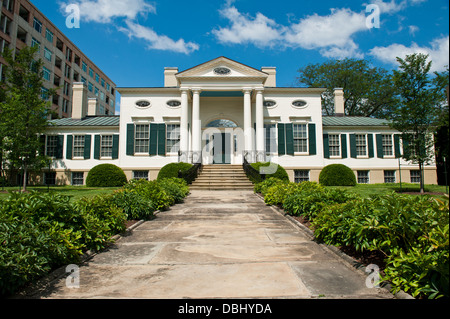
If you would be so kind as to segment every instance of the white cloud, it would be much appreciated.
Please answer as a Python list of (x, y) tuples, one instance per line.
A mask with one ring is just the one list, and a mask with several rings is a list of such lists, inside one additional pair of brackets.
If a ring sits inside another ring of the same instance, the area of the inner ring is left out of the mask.
[(408, 55), (415, 53), (429, 54), (429, 58), (432, 62), (432, 71), (443, 71), (449, 64), (449, 36), (444, 36), (444, 37), (433, 40), (428, 47), (420, 47), (414, 42), (408, 47), (402, 44), (395, 44), (385, 47), (375, 47), (368, 53), (383, 62), (394, 65), (397, 64), (396, 57), (404, 58)]
[(76, 4), (80, 10), (81, 20), (89, 22), (108, 23), (112, 22), (113, 19), (118, 18), (134, 19), (139, 15), (150, 13), (155, 13), (156, 9), (154, 5), (148, 3), (144, 0), (76, 0), (69, 3), (62, 3), (60, 7), (64, 8), (69, 4)]
[(164, 35), (159, 35), (152, 29), (133, 22), (129, 20), (126, 21), (127, 28), (119, 28), (119, 30), (127, 34), (131, 38), (135, 38), (142, 39), (146, 41), (149, 49), (161, 50), (170, 51), (187, 54), (199, 50), (198, 44), (191, 42), (185, 42), (182, 38), (176, 41)]
[[(220, 28), (212, 31), (212, 32), (220, 42), (225, 43), (240, 44), (249, 42), (254, 44), (259, 47), (273, 46), (281, 37), (283, 27), (277, 25), (275, 21), (266, 17), (262, 13), (257, 13), (256, 17), (254, 18), (242, 14), (233, 6), (228, 6), (221, 10), (220, 9), (220, 14), (229, 20), (232, 25), (228, 28)], [(227, 4), (231, 4), (230, 0)]]

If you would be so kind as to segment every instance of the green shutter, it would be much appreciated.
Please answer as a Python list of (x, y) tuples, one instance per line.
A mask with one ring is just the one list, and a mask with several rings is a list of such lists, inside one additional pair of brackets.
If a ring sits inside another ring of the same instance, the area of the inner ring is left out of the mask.
[(309, 155), (317, 155), (316, 136), (316, 124), (312, 123), (309, 123), (308, 125), (309, 137)]
[(63, 159), (63, 153), (64, 141), (64, 137), (63, 135), (59, 135), (58, 137), (57, 146), (56, 159)]
[(347, 135), (345, 134), (341, 134), (341, 155), (342, 159), (344, 159), (348, 157), (347, 144)]
[(329, 134), (323, 134), (323, 138), (324, 152), (324, 158), (330, 158), (329, 145)]
[(91, 157), (91, 142), (92, 138), (91, 135), (86, 135), (85, 138), (84, 158), (85, 160), (89, 160)]
[(368, 148), (369, 158), (374, 158), (374, 147), (373, 134), (368, 134)]
[[(66, 155), (66, 159), (71, 160), (73, 157), (73, 137), (72, 135), (68, 135), (67, 138), (67, 144)], [(58, 150), (59, 152), (59, 149)]]
[(127, 144), (126, 155), (130, 156), (134, 156), (134, 148), (135, 148), (134, 144), (135, 138), (135, 125), (133, 124), (128, 124), (127, 127)]
[(281, 156), (286, 154), (285, 141), (285, 124), (281, 123), (278, 123), (278, 155)]
[(399, 134), (395, 134), (394, 136), (394, 140), (395, 156), (397, 158), (401, 158), (400, 141), (400, 136)]
[(158, 127), (158, 155), (162, 156), (166, 156), (166, 124), (159, 124)]
[(383, 141), (382, 134), (377, 134), (376, 137), (377, 150), (377, 154), (378, 158), (383, 158), (384, 156), (383, 145)]
[(113, 144), (112, 155), (112, 159), (115, 160), (119, 158), (119, 146), (120, 136), (118, 135), (113, 135)]
[(294, 148), (293, 129), (293, 124), (291, 123), (287, 123), (289, 124), (285, 124), (285, 128), (286, 144), (286, 154), (289, 155), (294, 155)]
[(356, 138), (356, 134), (350, 134), (350, 153), (352, 158), (357, 158)]
[(40, 155), (42, 156), (46, 156), (46, 137), (47, 139), (46, 135), (41, 135), (40, 138)]
[(101, 154), (101, 136), (99, 135), (95, 135), (94, 140), (94, 159), (99, 160), (100, 160)]
[(403, 157), (406, 159), (410, 159), (411, 154), (410, 150), (409, 143), (408, 139), (406, 137), (402, 137), (403, 147)]
[(150, 129), (149, 148), (149, 155), (154, 156), (156, 156), (158, 153), (157, 144), (158, 146), (158, 128), (159, 130), (158, 124), (150, 124)]

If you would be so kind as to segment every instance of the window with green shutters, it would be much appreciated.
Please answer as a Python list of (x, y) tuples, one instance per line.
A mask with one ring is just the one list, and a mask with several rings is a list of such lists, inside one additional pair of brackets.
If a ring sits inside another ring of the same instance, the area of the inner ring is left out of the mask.
[(96, 135), (94, 145), (95, 143), (94, 150), (94, 159), (100, 160), (101, 159), (111, 159), (115, 160), (119, 158), (119, 141), (120, 137), (117, 135), (107, 134), (109, 135)]
[(312, 155), (317, 155), (316, 136), (316, 126), (314, 123), (304, 124), (282, 123), (278, 123), (278, 155), (295, 155), (295, 153), (300, 153)]
[(63, 154), (64, 136), (62, 135), (50, 135), (46, 137), (45, 154), (50, 157), (57, 159), (63, 159)]
[(352, 158), (374, 158), (374, 149), (373, 134), (359, 133), (357, 134), (350, 134), (350, 153)]
[(401, 158), (400, 141), (400, 134), (376, 134), (376, 140), (377, 158)]
[(155, 156), (157, 155), (162, 156), (166, 156), (166, 124), (161, 124), (154, 123), (150, 124), (127, 124), (127, 155), (132, 156), (136, 154), (148, 154), (151, 156)]
[(90, 159), (91, 153), (91, 135), (68, 135), (67, 138), (66, 159), (84, 159), (86, 160)]

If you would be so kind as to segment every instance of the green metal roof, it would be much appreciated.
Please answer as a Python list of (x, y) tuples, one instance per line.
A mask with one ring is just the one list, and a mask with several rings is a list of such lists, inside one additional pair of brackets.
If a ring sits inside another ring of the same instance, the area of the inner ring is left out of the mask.
[(69, 118), (61, 119), (54, 120), (50, 121), (50, 126), (58, 126), (62, 127), (67, 126), (120, 126), (120, 116), (100, 116), (98, 117), (87, 117), (83, 119), (79, 120)]
[(365, 117), (353, 117), (349, 116), (341, 117), (327, 116), (323, 116), (323, 126), (388, 126), (390, 122), (388, 120), (380, 119)]

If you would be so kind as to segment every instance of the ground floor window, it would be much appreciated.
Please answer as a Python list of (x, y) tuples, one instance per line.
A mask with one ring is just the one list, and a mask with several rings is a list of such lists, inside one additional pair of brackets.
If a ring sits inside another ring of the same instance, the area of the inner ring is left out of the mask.
[(85, 143), (85, 136), (79, 135), (81, 136), (76, 135), (75, 137), (74, 135), (73, 146), (73, 157), (76, 158), (82, 158), (84, 157)]
[(44, 184), (47, 185), (56, 185), (56, 172), (46, 172), (48, 173), (44, 173)]
[(330, 157), (341, 157), (341, 153), (340, 136), (339, 134), (329, 134), (329, 153)]
[(84, 173), (82, 172), (73, 172), (72, 175), (72, 185), (75, 186), (83, 186), (84, 184)]
[(357, 172), (358, 178), (358, 184), (369, 184), (369, 171), (367, 170), (363, 170), (365, 171), (359, 171)]
[(101, 158), (112, 158), (113, 152), (113, 136), (111, 135), (103, 135), (105, 136), (101, 136)]
[(384, 173), (384, 182), (387, 183), (396, 183), (396, 171), (394, 170), (385, 170)]
[(133, 171), (133, 179), (136, 180), (149, 180), (149, 171)]
[(308, 170), (295, 170), (295, 183), (302, 183), (300, 182), (310, 181), (310, 171)]
[(419, 170), (412, 170), (410, 171), (411, 183), (420, 183), (421, 179), (421, 175)]

